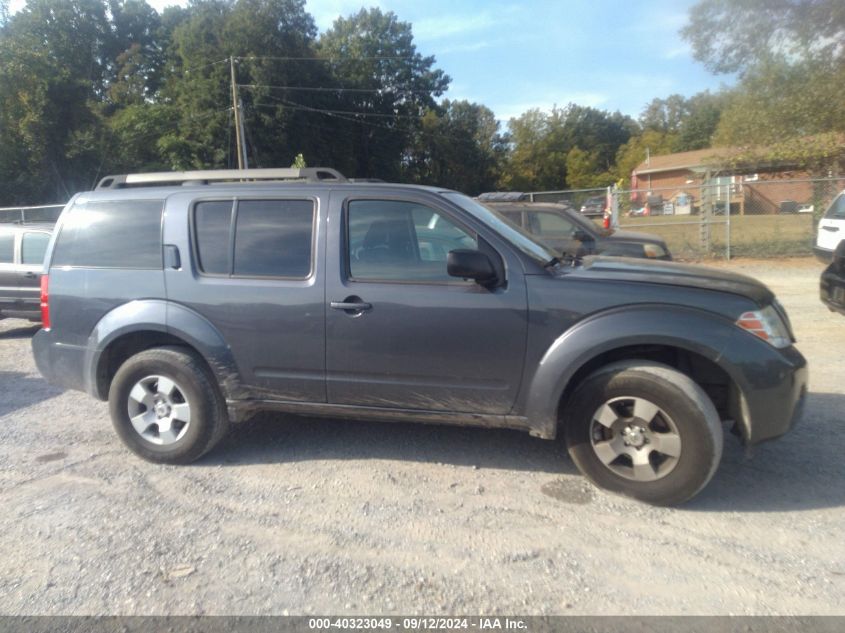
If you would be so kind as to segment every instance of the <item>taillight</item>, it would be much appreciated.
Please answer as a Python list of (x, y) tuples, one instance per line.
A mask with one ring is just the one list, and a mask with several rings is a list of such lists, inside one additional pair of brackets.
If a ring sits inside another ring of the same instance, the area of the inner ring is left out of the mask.
[(40, 283), (40, 303), (42, 326), (45, 329), (50, 330), (49, 298), (49, 292), (48, 287), (49, 279), (47, 274), (41, 276)]

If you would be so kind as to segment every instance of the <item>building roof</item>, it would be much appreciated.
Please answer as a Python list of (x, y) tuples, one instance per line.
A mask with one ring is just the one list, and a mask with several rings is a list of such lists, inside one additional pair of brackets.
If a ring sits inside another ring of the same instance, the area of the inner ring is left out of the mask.
[(739, 152), (738, 148), (709, 148), (705, 149), (664, 155), (652, 156), (638, 165), (634, 170), (637, 175), (641, 175), (680, 170), (699, 170), (721, 159), (729, 158), (730, 156)]

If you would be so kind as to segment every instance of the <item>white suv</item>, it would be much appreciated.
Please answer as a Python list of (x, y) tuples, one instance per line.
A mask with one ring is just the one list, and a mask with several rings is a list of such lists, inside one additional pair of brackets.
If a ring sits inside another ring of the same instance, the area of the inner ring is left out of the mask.
[(830, 262), (837, 246), (845, 237), (845, 190), (836, 196), (826, 211), (819, 223), (816, 244), (814, 252), (819, 259), (825, 262)]

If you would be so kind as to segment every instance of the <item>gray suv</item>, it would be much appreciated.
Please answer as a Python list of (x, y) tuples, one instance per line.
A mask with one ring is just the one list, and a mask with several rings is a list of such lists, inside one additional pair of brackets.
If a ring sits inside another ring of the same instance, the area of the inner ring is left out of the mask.
[(640, 259), (589, 257), (577, 264), (560, 262), (554, 252), (492, 210), (459, 193), (431, 187), (348, 181), (331, 169), (218, 171), (112, 176), (68, 202), (47, 252), (41, 298), (45, 326), (32, 340), (38, 370), (51, 381), (108, 402), (116, 431), (131, 450), (151, 462), (188, 463), (214, 448), (231, 426), (262, 410), (324, 416), (512, 428), (549, 440), (561, 434), (575, 464), (597, 485), (656, 504), (677, 504), (695, 495), (712, 477), (722, 453), (723, 423), (730, 425), (745, 443), (753, 444), (785, 434), (799, 415), (807, 386), (806, 362), (796, 348), (786, 315), (767, 288), (750, 278), (706, 268)]
[(41, 315), (39, 303), (40, 280), (44, 257), (52, 230), (52, 224), (0, 224), (0, 318), (21, 318), (39, 322)]

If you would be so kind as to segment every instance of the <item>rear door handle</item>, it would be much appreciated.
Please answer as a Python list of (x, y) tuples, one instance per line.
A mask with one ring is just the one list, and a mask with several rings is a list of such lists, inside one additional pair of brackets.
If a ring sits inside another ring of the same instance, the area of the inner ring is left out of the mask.
[(24, 277), (29, 279), (33, 279), (37, 277), (38, 275), (37, 273), (29, 271), (24, 273)]
[(826, 231), (833, 232), (837, 232), (839, 231), (839, 227), (833, 226), (823, 226), (822, 229)]

